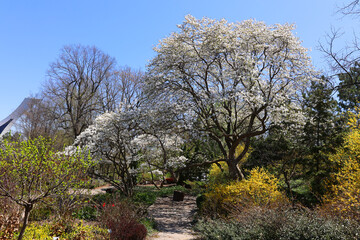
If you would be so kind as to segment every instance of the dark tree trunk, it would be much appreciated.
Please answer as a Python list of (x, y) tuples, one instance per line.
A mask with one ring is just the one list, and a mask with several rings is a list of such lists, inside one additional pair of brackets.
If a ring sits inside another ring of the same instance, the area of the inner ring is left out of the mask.
[(229, 172), (230, 178), (234, 180), (240, 180), (244, 179), (244, 176), (241, 170), (237, 165), (237, 162), (234, 160), (229, 160), (227, 161)]
[(18, 240), (22, 240), (25, 230), (27, 226), (29, 216), (31, 209), (32, 211), (33, 205), (34, 204), (27, 204), (25, 207), (25, 213), (22, 226), (20, 232), (19, 237), (18, 235)]

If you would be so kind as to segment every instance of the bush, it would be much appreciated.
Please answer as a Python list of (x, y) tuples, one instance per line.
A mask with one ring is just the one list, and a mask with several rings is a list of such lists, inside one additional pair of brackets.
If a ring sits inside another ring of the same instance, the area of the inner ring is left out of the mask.
[(102, 222), (104, 227), (110, 229), (110, 235), (111, 239), (117, 240), (141, 240), (145, 239), (147, 234), (147, 230), (144, 225), (138, 222), (139, 217), (129, 204), (130, 203), (114, 201), (113, 203), (103, 204), (103, 211), (100, 217), (100, 222)]
[(350, 129), (350, 131), (345, 137), (343, 146), (337, 150), (335, 154), (330, 155), (329, 159), (338, 167), (337, 172), (332, 174), (327, 186), (330, 191), (323, 198), (324, 204), (323, 208), (326, 209), (335, 214), (344, 217), (360, 220), (360, 165), (360, 128), (358, 124), (360, 117), (359, 108), (357, 113), (349, 113), (349, 120), (347, 124)]
[(144, 218), (139, 222), (144, 225), (147, 230), (148, 233), (150, 234), (156, 232), (156, 221), (155, 223), (154, 219), (150, 218), (151, 219), (147, 218)]
[(97, 217), (97, 211), (95, 207), (96, 206), (92, 206), (88, 205), (86, 206), (84, 206), (77, 210), (72, 213), (72, 217), (79, 219), (86, 220), (95, 220)]
[(360, 233), (359, 224), (338, 218), (330, 218), (322, 217), (314, 212), (308, 210), (290, 209), (269, 209), (256, 207), (244, 211), (231, 220), (203, 220), (199, 221), (195, 228), (201, 235), (204, 239), (215, 240), (250, 240), (254, 239), (265, 240), (290, 240), (331, 239), (347, 240), (354, 239), (359, 239)]
[(209, 184), (223, 184), (229, 182), (230, 177), (229, 175), (228, 166), (226, 162), (220, 162), (216, 164), (212, 164), (209, 170), (208, 179)]
[(206, 198), (201, 210), (205, 213), (214, 214), (227, 215), (233, 206), (237, 206), (238, 210), (241, 206), (245, 208), (251, 206), (276, 206), (287, 203), (288, 201), (284, 193), (281, 192), (278, 188), (278, 179), (261, 168), (256, 168), (250, 171), (250, 176), (245, 180), (233, 182), (229, 184), (219, 184), (211, 186), (209, 191), (205, 194), (205, 198)]
[(50, 240), (55, 236), (61, 239), (74, 240), (87, 240), (85, 239), (100, 240), (109, 239), (109, 234), (107, 229), (101, 228), (97, 226), (86, 225), (82, 222), (77, 223), (70, 221), (59, 220), (48, 223), (41, 224), (39, 223), (33, 223), (28, 226), (23, 239), (26, 240), (40, 239), (43, 240), (49, 239)]
[(149, 192), (135, 192), (132, 198), (133, 201), (137, 203), (141, 203), (145, 204), (149, 206), (155, 203), (157, 197), (156, 193), (148, 191)]

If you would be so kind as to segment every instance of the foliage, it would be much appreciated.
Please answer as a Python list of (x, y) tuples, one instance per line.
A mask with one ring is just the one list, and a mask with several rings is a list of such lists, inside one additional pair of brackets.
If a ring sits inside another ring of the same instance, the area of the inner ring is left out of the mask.
[(145, 192), (137, 192), (133, 195), (132, 200), (137, 203), (142, 203), (149, 206), (155, 203), (156, 199), (158, 194), (154, 192), (147, 191)]
[(283, 204), (287, 202), (286, 196), (279, 190), (278, 179), (262, 168), (256, 168), (251, 170), (248, 178), (241, 181), (233, 182), (229, 184), (219, 184), (212, 186), (211, 190), (206, 193), (205, 192), (206, 202), (202, 204), (203, 208), (202, 210), (208, 213), (219, 214), (227, 214), (234, 206), (246, 208), (250, 206), (274, 206)]
[(331, 175), (331, 178), (328, 183), (328, 187), (330, 188), (331, 192), (324, 196), (323, 200), (325, 204), (329, 204), (332, 208), (333, 212), (337, 213), (343, 216), (360, 219), (359, 211), (360, 209), (360, 163), (359, 159), (360, 155), (360, 130), (359, 123), (360, 115), (359, 108), (356, 106), (356, 113), (349, 112), (349, 119), (347, 124), (350, 128), (350, 132), (346, 136), (344, 140), (344, 145), (340, 148), (339, 148), (335, 154), (330, 155), (330, 160), (337, 165), (338, 171)]
[(248, 209), (237, 215), (231, 220), (200, 220), (197, 224), (195, 228), (205, 240), (250, 240), (254, 239), (265, 240), (306, 240), (317, 239), (321, 240), (336, 239), (342, 240), (358, 239), (360, 234), (359, 224), (348, 220), (344, 220), (336, 218), (327, 218), (305, 209), (301, 210), (285, 208), (271, 209), (255, 207)]
[(209, 170), (208, 179), (209, 184), (222, 184), (227, 182), (230, 181), (230, 175), (229, 177), (228, 167), (226, 163), (224, 162), (221, 162), (217, 163), (213, 163), (210, 168)]
[(339, 84), (338, 88), (339, 94), (339, 104), (344, 111), (351, 111), (355, 109), (355, 107), (359, 107), (360, 97), (360, 92), (359, 88), (358, 83), (360, 80), (360, 63), (356, 62), (354, 64), (347, 72), (338, 74)]
[(97, 216), (97, 210), (93, 204), (93, 206), (89, 205), (86, 205), (76, 210), (72, 213), (72, 217), (79, 219), (86, 220), (96, 220)]
[(175, 170), (183, 166), (183, 162), (187, 160), (181, 153), (182, 151), (180, 147), (183, 142), (182, 138), (166, 130), (173, 127), (173, 123), (164, 116), (159, 117), (151, 111), (134, 106), (127, 105), (120, 113), (110, 112), (100, 115), (93, 124), (78, 136), (73, 145), (67, 148), (69, 154), (79, 146), (86, 151), (90, 151), (97, 166), (90, 171), (91, 176), (99, 178), (119, 189), (124, 194), (128, 196), (132, 195), (137, 176), (141, 172), (149, 172), (154, 176), (156, 171), (162, 174), (168, 172), (175, 178)]
[(87, 225), (82, 222), (77, 223), (73, 222), (60, 222), (56, 221), (54, 222), (46, 223), (40, 224), (42, 223), (34, 223), (30, 224), (25, 234), (23, 239), (26, 240), (39, 239), (46, 240), (46, 239), (50, 240), (54, 237), (59, 237), (60, 239), (77, 240), (83, 240), (90, 239), (99, 240), (110, 239), (110, 235), (106, 229), (97, 226)]
[[(68, 199), (75, 194), (77, 188), (83, 186), (86, 181), (86, 174), (87, 170), (90, 165), (87, 155), (76, 151), (73, 156), (68, 156), (63, 153), (58, 153), (53, 150), (52, 146), (53, 142), (42, 137), (37, 138), (24, 141), (13, 142), (3, 141), (0, 150), (0, 157), (3, 161), (0, 161), (0, 195), (7, 198), (18, 205), (23, 207), (24, 213), (23, 223), (19, 237), (21, 240), (26, 227), (29, 215), (38, 202), (49, 199), (66, 195)], [(8, 185), (13, 182), (14, 186)]]
[(156, 228), (156, 221), (155, 223), (154, 219), (144, 218), (140, 220), (140, 223), (144, 225), (147, 230), (148, 234), (151, 234), (157, 231)]

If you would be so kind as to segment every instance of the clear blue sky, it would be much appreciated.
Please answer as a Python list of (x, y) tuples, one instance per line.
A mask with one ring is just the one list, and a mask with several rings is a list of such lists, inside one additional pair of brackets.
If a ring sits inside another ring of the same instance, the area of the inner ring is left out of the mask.
[(198, 18), (205, 16), (218, 19), (224, 18), (233, 22), (251, 18), (263, 21), (268, 24), (281, 23), (295, 23), (297, 27), (295, 33), (303, 42), (303, 46), (312, 49), (311, 55), (313, 59), (315, 67), (319, 69), (325, 66), (321, 59), (321, 55), (316, 49), (318, 42), (329, 31), (331, 26), (344, 27), (344, 31), (351, 32), (358, 22), (350, 19), (341, 19), (334, 14), (337, 5), (341, 5), (349, 0), (251, 0), (143, 0), (124, 1), (120, 0), (63, 0), (59, 1), (39, 0), (20, 0), (14, 1), (0, 0), (0, 121), (4, 118), (19, 105), (24, 98), (39, 92), (42, 84), (46, 79), (46, 72), (50, 63), (56, 60), (62, 47), (69, 44), (94, 45), (103, 51), (116, 58), (119, 65), (124, 65), (145, 70), (146, 64), (154, 55), (152, 48), (162, 39), (177, 29), (176, 25), (182, 23), (185, 15), (190, 14)]

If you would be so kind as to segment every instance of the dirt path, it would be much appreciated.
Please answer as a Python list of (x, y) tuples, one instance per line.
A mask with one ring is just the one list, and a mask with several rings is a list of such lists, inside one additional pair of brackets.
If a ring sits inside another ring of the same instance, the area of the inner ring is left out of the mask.
[(155, 203), (148, 209), (149, 213), (154, 219), (157, 224), (157, 229), (160, 231), (149, 238), (149, 239), (154, 240), (185, 240), (196, 239), (192, 230), (191, 222), (196, 209), (196, 198), (192, 196), (185, 196), (184, 201), (172, 201), (171, 197), (158, 198)]

